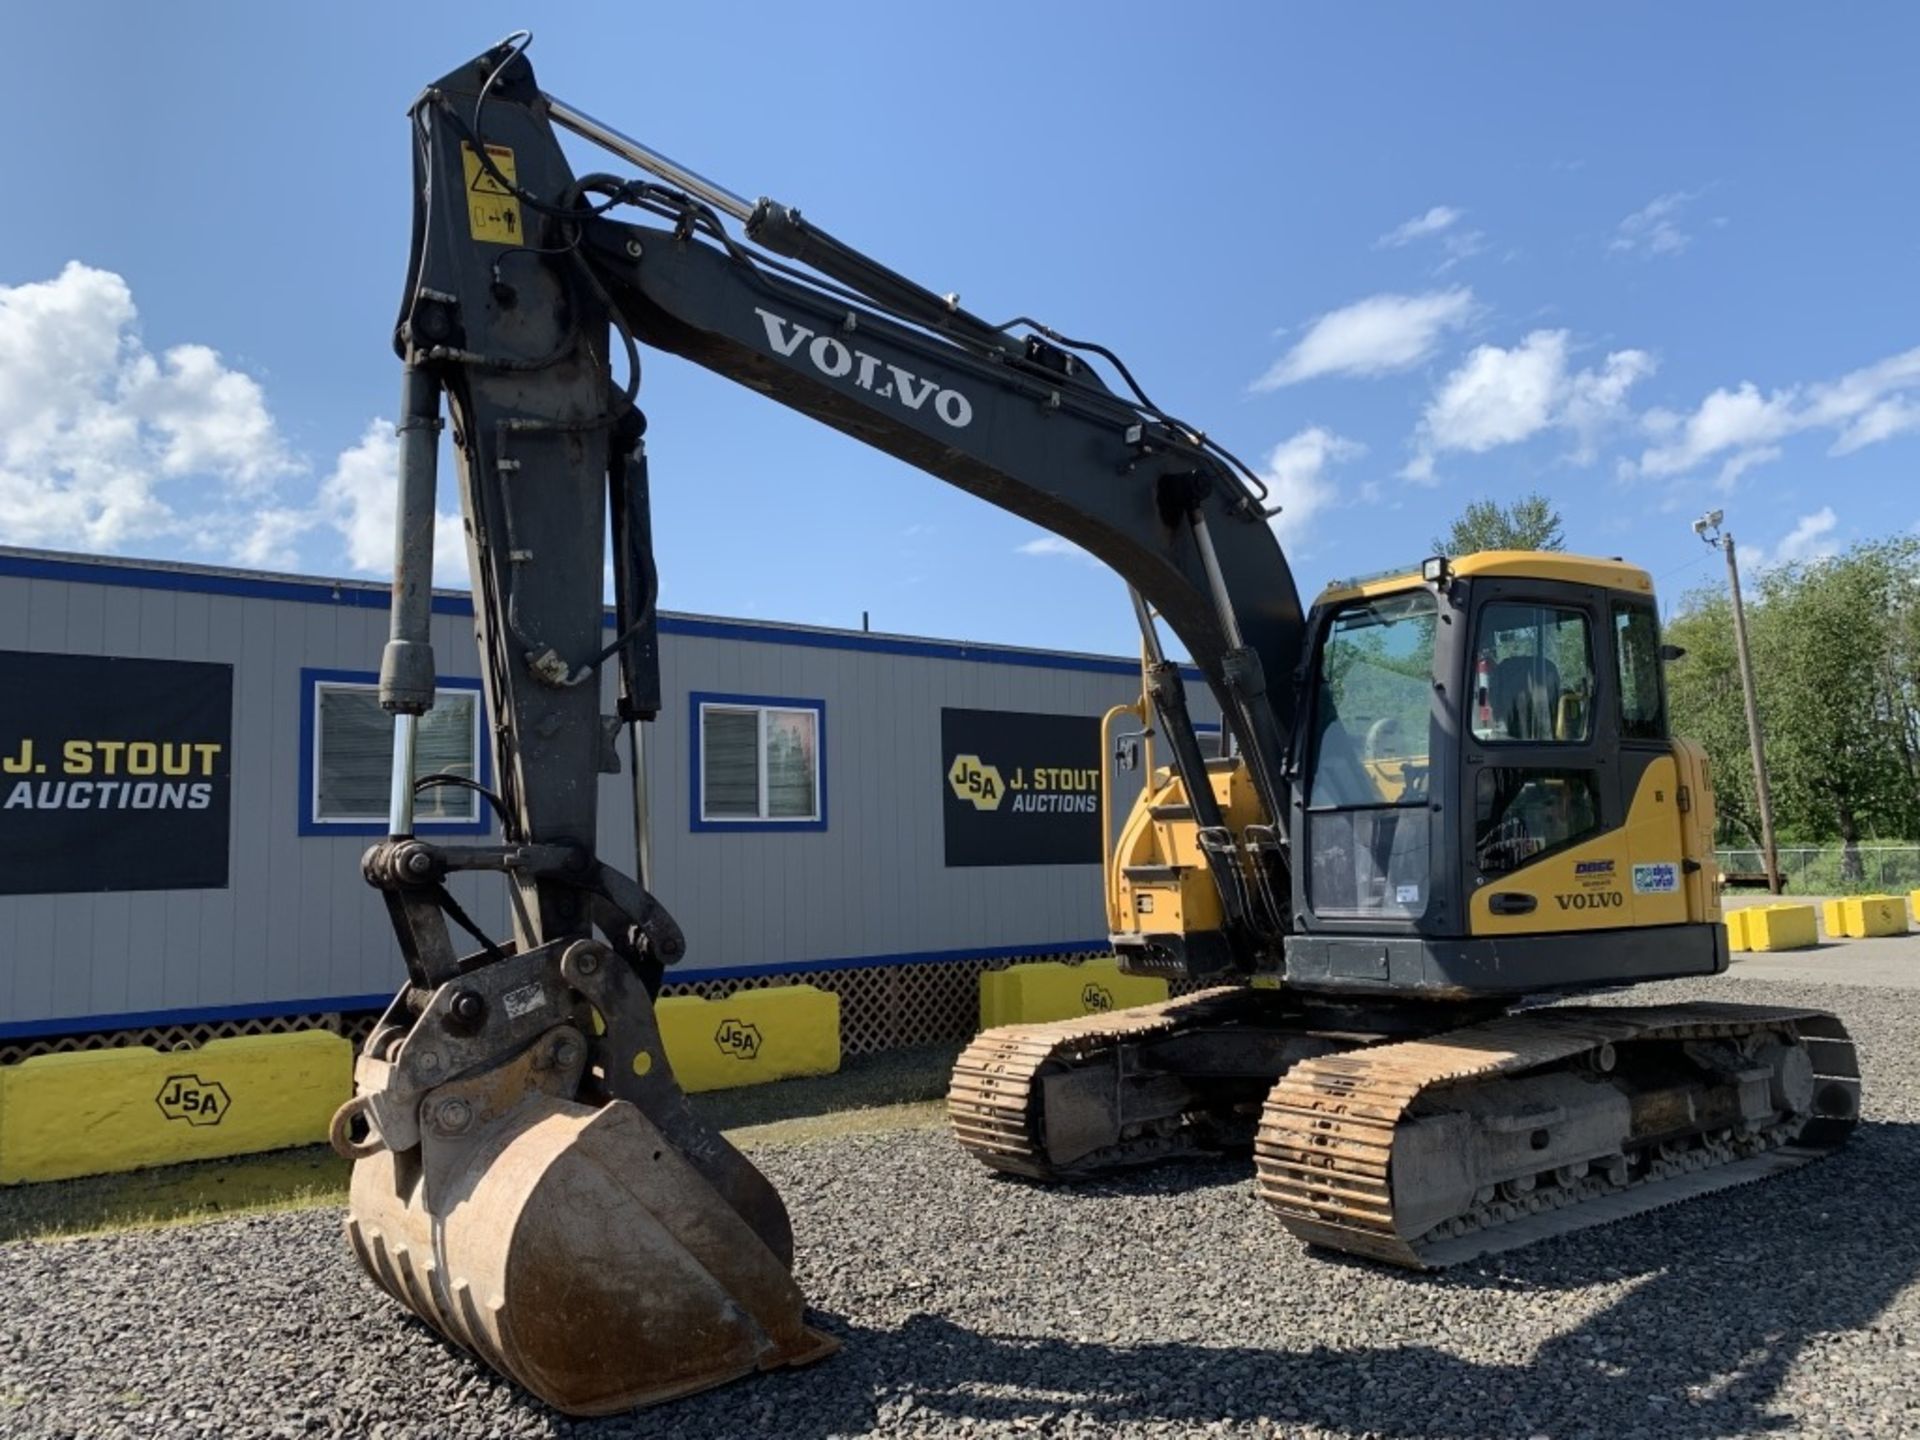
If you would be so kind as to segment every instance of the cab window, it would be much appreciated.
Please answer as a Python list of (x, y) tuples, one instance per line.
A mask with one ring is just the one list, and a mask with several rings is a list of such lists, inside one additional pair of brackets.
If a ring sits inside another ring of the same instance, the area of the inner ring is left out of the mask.
[(1668, 735), (1662, 683), (1657, 620), (1652, 607), (1637, 603), (1619, 603), (1613, 607), (1618, 674), (1621, 736), (1626, 739), (1664, 741)]
[(1598, 833), (1602, 827), (1598, 776), (1592, 770), (1486, 766), (1478, 772), (1474, 792), (1475, 862), (1483, 876), (1499, 876)]
[(1335, 613), (1320, 654), (1315, 740), (1308, 795), (1313, 808), (1424, 804), (1427, 798), (1433, 654), (1437, 607), (1432, 593), (1422, 590), (1348, 605)]
[(1595, 692), (1590, 626), (1584, 611), (1534, 603), (1495, 602), (1481, 610), (1474, 654), (1471, 728), (1474, 739), (1483, 743), (1576, 744), (1590, 740), (1593, 724), (1592, 703)]

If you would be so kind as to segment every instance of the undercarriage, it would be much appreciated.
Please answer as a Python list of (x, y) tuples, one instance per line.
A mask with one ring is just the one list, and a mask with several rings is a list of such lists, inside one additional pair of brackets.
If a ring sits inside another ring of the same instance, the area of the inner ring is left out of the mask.
[(1791, 1169), (1837, 1149), (1858, 1119), (1860, 1081), (1853, 1046), (1837, 1017), (1818, 1011), (1707, 1003), (1652, 1007), (1547, 1007), (1436, 1027), (1413, 1038), (1379, 1029), (1342, 1028), (1283, 992), (1225, 987), (1125, 1012), (987, 1031), (960, 1057), (948, 1103), (954, 1133), (964, 1147), (993, 1169), (1042, 1181), (1069, 1181), (1194, 1154), (1253, 1149), (1260, 1193), (1291, 1234), (1312, 1245), (1411, 1268), (1440, 1268)]

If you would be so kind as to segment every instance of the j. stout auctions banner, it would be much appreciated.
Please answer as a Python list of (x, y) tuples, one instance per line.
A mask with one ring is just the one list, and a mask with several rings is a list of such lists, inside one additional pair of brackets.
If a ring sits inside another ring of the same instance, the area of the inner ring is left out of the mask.
[(943, 799), (946, 865), (950, 867), (1077, 863), (1098, 863), (1102, 856), (1099, 792), (1100, 728), (1097, 719), (1079, 716), (942, 708)]
[(0, 651), (0, 857), (0, 894), (223, 888), (227, 885), (230, 811), (232, 667), (222, 664)]

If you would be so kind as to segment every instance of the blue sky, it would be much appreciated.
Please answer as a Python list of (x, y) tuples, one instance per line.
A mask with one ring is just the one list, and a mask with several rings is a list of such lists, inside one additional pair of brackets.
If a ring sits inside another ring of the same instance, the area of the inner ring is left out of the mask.
[[(1669, 600), (1715, 573), (1688, 522), (1717, 506), (1754, 562), (1803, 557), (1920, 523), (1919, 104), (1911, 81), (1920, 12), (1905, 6), (1424, 7), (1053, 5), (565, 6), (548, 18), (494, 5), (170, 7), (65, 3), (15, 15), (9, 223), (0, 229), (0, 542), (345, 575), (383, 573), (390, 547), (390, 426), (400, 374), (387, 343), (405, 255), (409, 206), (405, 106), (422, 85), (529, 19), (543, 86), (747, 195), (769, 194), (979, 314), (1029, 314), (1118, 350), (1156, 398), (1267, 470), (1290, 507), (1279, 523), (1301, 587), (1418, 558), (1467, 500), (1543, 490), (1563, 509), (1570, 547), (1646, 564)], [(669, 356), (645, 369), (664, 604), (674, 609), (900, 631), (1071, 648), (1127, 651), (1131, 624), (1118, 580), (1019, 521)]]

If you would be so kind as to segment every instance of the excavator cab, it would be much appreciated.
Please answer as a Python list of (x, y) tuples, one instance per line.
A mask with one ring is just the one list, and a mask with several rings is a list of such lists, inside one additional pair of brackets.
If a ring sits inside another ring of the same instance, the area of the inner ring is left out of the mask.
[[(1122, 828), (1110, 877), (1110, 922), (1117, 951), (1138, 970), (1224, 973), (1232, 957), (1322, 992), (1418, 998), (1490, 997), (1721, 971), (1729, 958), (1710, 870), (1713, 806), (1703, 751), (1667, 731), (1658, 622), (1650, 577), (1630, 564), (1554, 553), (1492, 551), (1327, 588), (1310, 611), (1298, 726), (1290, 762), (1288, 922), (1278, 944), (1250, 945), (1229, 934), (1179, 776), (1159, 770)], [(1236, 833), (1268, 824), (1240, 759), (1208, 759), (1209, 782)], [(1245, 845), (1237, 857), (1249, 887), (1274, 883), (1259, 873), (1260, 848)]]

